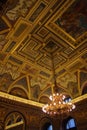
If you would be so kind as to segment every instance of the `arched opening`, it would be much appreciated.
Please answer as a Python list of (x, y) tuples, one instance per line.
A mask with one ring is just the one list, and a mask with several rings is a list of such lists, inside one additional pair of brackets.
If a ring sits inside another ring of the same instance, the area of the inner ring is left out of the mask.
[(53, 130), (53, 126), (51, 118), (47, 117), (45, 117), (41, 119), (40, 124), (40, 130)]
[(45, 123), (42, 128), (42, 130), (53, 130), (53, 127), (51, 123)]
[(71, 117), (69, 117), (63, 121), (63, 130), (77, 130), (75, 119)]
[(87, 84), (83, 87), (82, 94), (82, 95), (87, 94)]
[(66, 103), (71, 101), (72, 100), (70, 96), (66, 97), (64, 101), (66, 102)]
[(11, 113), (6, 117), (5, 122), (5, 128), (3, 129), (8, 130), (16, 130), (14, 129), (21, 130), (19, 129), (24, 130), (25, 130), (25, 121), (23, 116), (18, 112), (13, 112)]

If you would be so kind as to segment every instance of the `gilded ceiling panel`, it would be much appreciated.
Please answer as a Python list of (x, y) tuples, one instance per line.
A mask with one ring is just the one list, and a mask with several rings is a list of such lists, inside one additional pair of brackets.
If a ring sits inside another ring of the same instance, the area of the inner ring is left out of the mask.
[(26, 73), (34, 76), (34, 75), (38, 73), (38, 69), (37, 69), (32, 66), (28, 64), (25, 64), (22, 69), (22, 72), (26, 74)]
[(68, 67), (68, 70), (73, 72), (74, 71), (83, 67), (83, 63), (79, 60), (78, 60), (73, 63), (75, 64), (71, 64), (66, 67), (67, 69)]
[(16, 57), (10, 56), (9, 56), (8, 60), (9, 60), (16, 64), (21, 65), (24, 63)]
[(35, 21), (37, 17), (38, 17), (45, 7), (45, 4), (44, 3), (40, 3), (40, 4), (34, 12), (29, 19), (29, 21), (34, 22), (34, 19)]
[[(0, 90), (5, 92), (9, 91), (13, 95), (34, 100), (35, 101), (39, 101), (44, 102), (47, 100), (52, 88), (51, 88), (50, 84), (52, 84), (52, 58), (54, 63), (55, 73), (59, 87), (58, 91), (69, 94), (70, 96), (74, 98), (80, 95), (85, 81), (86, 83), (87, 63), (87, 8), (86, 10), (87, 0), (49, 0), (20, 0), (14, 0), (16, 1), (9, 0), (9, 4), (6, 6), (6, 10), (2, 14), (0, 18), (0, 81), (1, 79), (0, 86)], [(77, 74), (78, 70), (85, 70), (85, 74), (81, 73), (81, 86), (78, 86), (77, 79), (79, 77)], [(26, 77), (25, 81), (22, 76)]]
[[(41, 45), (36, 41), (35, 41), (31, 39), (28, 43), (27, 43), (21, 48), (20, 49), (18, 52), (20, 54), (24, 55), (24, 56), (28, 58), (26, 59), (29, 59), (34, 62), (39, 58), (37, 57), (42, 57), (42, 53), (41, 55), (40, 51), (38, 51)], [(37, 48), (38, 48), (38, 49), (37, 50)]]
[(43, 67), (43, 66), (49, 70), (52, 68), (51, 59), (48, 55), (41, 57), (38, 62), (39, 65)]
[(9, 44), (8, 45), (7, 49), (6, 47), (6, 52), (10, 52), (12, 49), (16, 44), (16, 43), (17, 42), (13, 41)]
[(44, 38), (49, 34), (49, 30), (48, 30), (44, 27), (42, 27), (42, 28), (38, 30), (37, 34), (41, 37)]
[(87, 51), (86, 53), (82, 55), (82, 57), (86, 62), (87, 64)]

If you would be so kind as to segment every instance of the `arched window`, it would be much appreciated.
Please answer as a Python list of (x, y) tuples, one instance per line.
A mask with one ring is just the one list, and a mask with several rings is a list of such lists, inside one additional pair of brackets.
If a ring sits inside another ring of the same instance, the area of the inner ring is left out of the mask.
[(76, 127), (76, 126), (75, 122), (73, 118), (71, 118), (71, 119), (67, 121), (66, 126), (66, 130), (69, 130)]
[(82, 94), (82, 95), (87, 94), (87, 84), (83, 87)]
[(77, 130), (76, 123), (74, 119), (75, 118), (69, 117), (63, 121), (63, 126), (64, 130)]
[(43, 127), (43, 130), (53, 130), (53, 127), (51, 123), (45, 123)]
[(64, 100), (66, 103), (71, 101), (71, 97), (66, 97), (68, 98), (64, 98), (66, 99)]
[(13, 112), (11, 113), (6, 117), (5, 122), (5, 126), (4, 130), (12, 130), (14, 129), (21, 130), (19, 129), (24, 130), (25, 128), (25, 121), (23, 116), (18, 112)]
[(52, 125), (50, 124), (47, 129), (48, 130), (53, 130)]

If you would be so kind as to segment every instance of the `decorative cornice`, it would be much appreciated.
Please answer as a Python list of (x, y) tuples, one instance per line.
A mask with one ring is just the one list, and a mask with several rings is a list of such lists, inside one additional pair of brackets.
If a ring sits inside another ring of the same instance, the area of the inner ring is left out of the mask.
[[(29, 100), (25, 99), (15, 96), (2, 92), (0, 92), (0, 100), (2, 100), (8, 102), (9, 99), (9, 102), (13, 102), (12, 101), (15, 102), (15, 101), (20, 103), (34, 106), (38, 107), (42, 107), (43, 104)], [(15, 103), (13, 103), (13, 104), (14, 104)]]
[[(33, 106), (41, 108), (44, 104), (36, 102), (29, 100), (18, 97), (12, 95), (2, 92), (0, 92), (0, 100), (2, 100), (8, 102), (8, 99), (11, 104), (13, 100), (13, 105), (15, 101), (20, 103)], [(73, 103), (77, 103), (87, 99), (87, 94), (80, 96), (72, 100)]]

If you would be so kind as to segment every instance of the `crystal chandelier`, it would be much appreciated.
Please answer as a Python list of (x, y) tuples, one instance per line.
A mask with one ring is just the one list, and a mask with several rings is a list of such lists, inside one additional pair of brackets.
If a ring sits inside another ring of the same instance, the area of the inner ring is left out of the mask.
[(53, 61), (53, 57), (52, 59), (52, 63), (53, 73), (54, 85), (52, 91), (53, 89), (53, 94), (48, 98), (50, 99), (49, 103), (43, 106), (42, 109), (43, 112), (53, 116), (56, 115), (66, 114), (73, 110), (74, 108), (75, 110), (75, 106), (70, 100), (69, 102), (65, 99), (67, 99), (65, 95), (61, 93), (56, 92), (58, 91), (58, 87), (56, 82), (55, 73)]
[(48, 104), (44, 105), (42, 109), (44, 113), (51, 114), (49, 115), (54, 115), (65, 114), (73, 110), (74, 108), (75, 110), (75, 105), (74, 104), (70, 102), (66, 102), (65, 99), (66, 98), (65, 95), (57, 93), (55, 94), (53, 94), (53, 95), (49, 97), (50, 101)]

